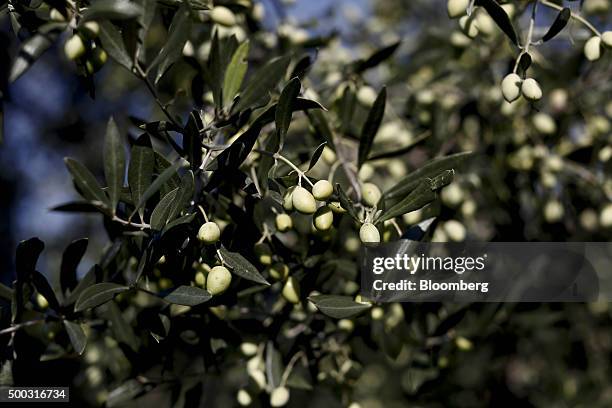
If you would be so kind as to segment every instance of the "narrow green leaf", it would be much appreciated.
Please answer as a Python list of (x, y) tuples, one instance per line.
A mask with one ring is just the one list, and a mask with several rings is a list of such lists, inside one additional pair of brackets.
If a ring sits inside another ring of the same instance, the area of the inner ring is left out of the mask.
[(105, 315), (108, 316), (108, 319), (111, 324), (111, 328), (115, 339), (120, 343), (127, 344), (133, 351), (137, 351), (140, 342), (133, 329), (126, 319), (116, 302), (108, 302), (106, 305), (106, 311)]
[(542, 38), (542, 41), (545, 42), (550, 40), (553, 38), (563, 30), (569, 21), (571, 16), (571, 10), (566, 7), (560, 10), (556, 18), (546, 33)]
[(238, 92), (241, 86), (248, 67), (247, 57), (249, 52), (249, 42), (247, 41), (240, 45), (234, 53), (226, 70), (223, 83), (223, 106), (228, 107), (231, 103)]
[(184, 286), (180, 286), (164, 297), (164, 300), (170, 303), (182, 305), (187, 306), (196, 306), (205, 302), (206, 302), (212, 298), (212, 295), (207, 291), (203, 289), (192, 286), (186, 286), (182, 285)]
[(80, 21), (80, 24), (90, 20), (102, 20), (106, 19), (111, 20), (122, 20), (135, 18), (141, 15), (142, 11), (141, 7), (134, 3), (127, 0), (98, 0), (86, 9)]
[(261, 284), (270, 285), (254, 266), (240, 254), (236, 252), (231, 252), (223, 247), (221, 247), (220, 252), (224, 262), (231, 268), (233, 273), (245, 279)]
[(196, 214), (197, 213), (192, 213), (194, 214), (189, 214), (185, 215), (167, 223), (165, 227), (164, 226), (162, 235), (166, 233), (175, 227), (181, 225), (190, 223), (195, 218)]
[(38, 259), (44, 248), (44, 243), (38, 238), (35, 237), (30, 239), (22, 241), (17, 245), (15, 262), (17, 277), (18, 281), (26, 281), (33, 272), (34, 272)]
[(273, 390), (281, 385), (283, 371), (284, 371), (281, 353), (274, 347), (273, 341), (268, 341), (266, 348), (266, 358), (265, 362), (266, 374), (266, 378), (269, 384), (268, 384)]
[(83, 196), (86, 199), (100, 202), (109, 207), (109, 200), (96, 179), (88, 169), (80, 163), (70, 158), (65, 158), (64, 161), (78, 189)]
[(97, 265), (93, 265), (83, 278), (79, 281), (74, 289), (70, 294), (64, 303), (67, 305), (71, 304), (77, 301), (83, 291), (89, 287), (95, 284), (98, 278), (102, 273), (101, 268)]
[(386, 102), (386, 89), (384, 86), (379, 93), (373, 105), (363, 126), (361, 133), (358, 155), (358, 167), (360, 167), (367, 161), (374, 139), (382, 121), (384, 114)]
[(163, 228), (167, 221), (170, 213), (172, 209), (172, 204), (178, 194), (179, 188), (173, 190), (164, 196), (159, 202), (154, 209), (151, 215), (150, 225), (152, 229), (159, 231)]
[(64, 320), (63, 323), (75, 351), (80, 355), (82, 354), (85, 349), (87, 342), (87, 337), (83, 329), (80, 324), (76, 323), (66, 320)]
[(508, 37), (514, 45), (518, 45), (518, 38), (512, 23), (509, 17), (503, 8), (494, 0), (477, 0), (475, 4), (482, 6), (499, 27)]
[(60, 268), (60, 286), (63, 292), (66, 293), (77, 285), (77, 267), (85, 253), (88, 246), (88, 238), (83, 238), (71, 242), (66, 248), (63, 253)]
[(322, 154), (323, 151), (327, 143), (323, 142), (316, 148), (313, 154), (309, 163), (308, 171), (312, 169), (317, 163)]
[(288, 83), (282, 91), (277, 105), (275, 117), (276, 129), (279, 139), (280, 147), (284, 146), (284, 140), (289, 128), (291, 122), (293, 110), (293, 105), (301, 89), (301, 83), (299, 78), (295, 77)]
[(99, 283), (88, 287), (82, 291), (75, 305), (75, 312), (81, 312), (81, 311), (99, 306), (113, 299), (115, 295), (129, 290), (130, 288), (126, 286), (113, 283)]
[(182, 55), (182, 51), (186, 42), (189, 38), (191, 29), (190, 11), (188, 4), (183, 4), (176, 13), (169, 28), (168, 36), (161, 51), (155, 58), (147, 70), (149, 72), (153, 67), (157, 66), (157, 72), (155, 78), (155, 83), (157, 83), (170, 66), (176, 62)]
[(352, 201), (348, 196), (341, 186), (337, 183), (335, 187), (336, 193), (338, 196), (341, 205), (349, 214), (355, 221), (359, 221), (359, 217), (354, 205)]
[(37, 291), (47, 300), (51, 309), (57, 311), (60, 306), (55, 293), (48, 281), (46, 277), (37, 271), (33, 271), (32, 276), (32, 282)]
[(348, 318), (356, 315), (370, 308), (370, 304), (357, 303), (350, 296), (328, 295), (316, 295), (308, 298), (317, 308), (321, 312), (326, 315), (333, 318), (338, 319)]
[(100, 27), (100, 32), (99, 37), (104, 49), (118, 64), (131, 71), (133, 66), (133, 62), (126, 49), (120, 32), (113, 24), (108, 21), (102, 21), (99, 23)]
[(181, 184), (179, 190), (174, 199), (171, 206), (168, 216), (167, 222), (174, 220), (181, 212), (185, 207), (190, 202), (193, 197), (195, 189), (195, 181), (193, 172), (189, 169), (181, 178)]
[(436, 158), (426, 163), (416, 170), (406, 176), (384, 193), (384, 197), (387, 199), (398, 199), (404, 196), (415, 188), (420, 183), (421, 179), (427, 177), (431, 178), (436, 176), (445, 170), (453, 169), (459, 165), (469, 157), (472, 155), (472, 152), (463, 152), (447, 156)]
[(283, 77), (291, 60), (290, 55), (273, 59), (261, 68), (252, 76), (243, 92), (241, 92), (239, 101), (231, 111), (239, 112), (247, 108), (256, 107), (265, 104), (269, 98), (269, 94)]
[(374, 67), (392, 56), (399, 46), (401, 42), (399, 41), (387, 46), (382, 48), (373, 53), (370, 57), (362, 61), (357, 62), (356, 67), (356, 72), (362, 72), (366, 70)]
[(174, 176), (179, 168), (187, 167), (189, 163), (183, 159), (179, 158), (169, 167), (164, 170), (151, 184), (144, 192), (140, 198), (136, 207), (130, 216), (130, 218), (145, 205), (148, 199), (156, 193), (157, 193), (164, 183)]
[[(131, 150), (131, 158), (128, 170), (128, 181), (131, 192), (133, 203), (139, 203), (143, 197), (144, 193), (151, 183), (155, 163), (155, 159), (153, 151), (150, 147), (134, 145)], [(144, 210), (141, 208), (137, 208), (142, 220), (144, 214)]]
[(116, 124), (112, 116), (108, 122), (105, 139), (103, 155), (104, 159), (104, 169), (106, 180), (108, 186), (112, 212), (115, 213), (117, 204), (119, 201), (121, 190), (122, 189), (125, 175), (125, 166), (126, 162), (124, 146)]
[(417, 187), (404, 198), (381, 214), (375, 221), (377, 223), (381, 223), (385, 221), (396, 217), (419, 209), (436, 199), (436, 194), (432, 187), (432, 179), (426, 178), (420, 181)]

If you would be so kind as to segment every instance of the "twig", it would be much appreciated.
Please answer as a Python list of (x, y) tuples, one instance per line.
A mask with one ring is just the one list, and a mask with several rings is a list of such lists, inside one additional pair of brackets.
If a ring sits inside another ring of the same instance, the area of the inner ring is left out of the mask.
[(13, 325), (11, 327), (1, 330), (0, 331), (0, 335), (8, 334), (13, 333), (21, 329), (22, 328), (42, 323), (46, 322), (45, 321), (45, 319), (35, 319), (37, 320), (32, 320)]
[(170, 120), (173, 125), (179, 129), (179, 133), (183, 128), (183, 127), (171, 114), (167, 109), (167, 108), (161, 101), (157, 92), (157, 91), (145, 72), (142, 69), (138, 63), (136, 63), (135, 66), (136, 71), (140, 79), (142, 79), (153, 96), (164, 114)]
[(129, 221), (124, 220), (116, 216), (115, 216), (111, 219), (124, 225), (138, 228), (143, 229), (149, 229), (151, 228), (150, 224), (142, 223), (136, 223)]

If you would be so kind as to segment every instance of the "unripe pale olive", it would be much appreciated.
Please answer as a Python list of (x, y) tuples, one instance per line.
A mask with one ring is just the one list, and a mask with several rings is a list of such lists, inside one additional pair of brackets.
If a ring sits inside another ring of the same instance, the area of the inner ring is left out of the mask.
[(479, 8), (473, 13), (475, 14), (476, 24), (479, 32), (487, 36), (493, 36), (496, 32), (496, 24), (494, 21), (484, 9)]
[(357, 92), (357, 100), (363, 105), (368, 106), (372, 106), (377, 97), (376, 91), (370, 86), (361, 86)]
[(380, 234), (377, 228), (373, 224), (369, 223), (364, 223), (361, 227), (359, 233), (360, 240), (364, 243), (380, 243)]
[(612, 204), (608, 204), (602, 208), (600, 213), (599, 222), (602, 227), (607, 228), (612, 227)]
[(448, 0), (447, 5), (447, 10), (449, 18), (457, 18), (465, 14), (469, 4), (469, 0)]
[(333, 212), (339, 214), (347, 213), (346, 212), (346, 210), (342, 207), (340, 203), (336, 201), (329, 203), (328, 205)]
[(301, 213), (308, 214), (313, 214), (316, 210), (316, 202), (313, 196), (309, 191), (304, 188), (300, 186), (296, 186), (292, 194), (292, 203), (294, 208)]
[(601, 36), (602, 42), (606, 47), (611, 48), (612, 48), (612, 31), (604, 31)]
[(236, 16), (231, 10), (226, 7), (222, 6), (216, 6), (211, 10), (210, 15), (211, 19), (216, 23), (226, 26), (234, 26), (236, 23)]
[(275, 224), (278, 231), (283, 232), (287, 231), (292, 228), (293, 224), (292, 219), (288, 214), (278, 214), (275, 219)]
[(38, 293), (36, 297), (36, 301), (40, 309), (46, 309), (49, 305), (48, 301), (47, 300), (44, 296), (39, 293)]
[(218, 226), (215, 222), (210, 221), (203, 224), (200, 228), (197, 236), (199, 240), (207, 244), (211, 244), (215, 243), (219, 240), (220, 236), (220, 230)]
[(599, 59), (601, 55), (601, 45), (602, 41), (601, 37), (597, 36), (593, 36), (585, 43), (584, 48), (584, 54), (586, 58), (590, 61), (594, 61)]
[(472, 349), (473, 347), (473, 342), (468, 339), (464, 337), (460, 336), (455, 339), (455, 343), (458, 348), (463, 351), (468, 351)]
[(285, 280), (288, 276), (289, 272), (289, 268), (286, 264), (279, 262), (272, 265), (269, 269), (269, 273), (272, 278), (276, 280)]
[(50, 16), (49, 16), (52, 21), (61, 22), (62, 22), (66, 21), (66, 17), (58, 10), (54, 8), (50, 10)]
[(329, 181), (325, 180), (318, 180), (314, 185), (312, 189), (312, 193), (315, 199), (320, 201), (324, 201), (328, 199), (333, 193), (333, 186)]
[(554, 120), (551, 116), (547, 114), (542, 112), (538, 112), (533, 116), (532, 121), (535, 128), (539, 133), (546, 135), (550, 135), (555, 133), (557, 128)]
[(362, 194), (363, 202), (370, 207), (374, 207), (379, 201), (382, 195), (381, 191), (375, 184), (371, 183), (364, 183), (362, 186)]
[(270, 405), (273, 407), (281, 407), (287, 404), (289, 400), (290, 396), (289, 390), (285, 387), (280, 387), (273, 389), (270, 395)]
[(79, 28), (80, 32), (88, 39), (92, 39), (92, 40), (98, 37), (100, 31), (100, 27), (98, 23), (94, 21), (87, 21), (80, 27)]
[(295, 190), (296, 185), (288, 188), (283, 197), (283, 208), (287, 211), (292, 211), (293, 209), (292, 195), (294, 190)]
[(464, 240), (466, 235), (466, 230), (463, 224), (458, 221), (454, 220), (449, 220), (443, 224), (443, 228), (446, 234), (451, 241), (459, 242)]
[[(106, 62), (108, 58), (107, 54), (101, 47), (97, 47), (92, 50), (91, 54), (91, 58), (86, 61), (86, 66), (90, 74), (99, 71)], [(89, 63), (92, 66), (90, 71)]]
[(323, 160), (326, 164), (331, 165), (335, 162), (337, 158), (335, 153), (330, 147), (326, 146), (325, 146), (322, 153), (322, 158)]
[(198, 271), (195, 276), (195, 279), (194, 279), (197, 286), (201, 287), (205, 287), (206, 285), (206, 278), (205, 274), (201, 271)]
[(68, 39), (65, 43), (64, 47), (64, 51), (67, 58), (71, 60), (75, 60), (82, 56), (85, 52), (85, 46), (82, 39), (79, 35), (74, 35)]
[(531, 101), (536, 101), (542, 98), (542, 91), (538, 83), (534, 78), (528, 78), (523, 81), (521, 88), (522, 93), (525, 98)]
[(514, 101), (520, 97), (521, 91), (521, 85), (522, 81), (519, 75), (512, 73), (505, 76), (501, 84), (502, 94), (505, 100), (510, 103)]
[(282, 290), (282, 294), (285, 299), (289, 302), (295, 304), (299, 303), (300, 299), (300, 291), (299, 284), (295, 278), (291, 276), (287, 280)]
[(230, 271), (226, 267), (222, 266), (213, 267), (208, 276), (207, 281), (206, 288), (212, 295), (216, 295), (224, 292), (230, 285), (232, 278)]
[(564, 209), (562, 204), (557, 200), (549, 200), (544, 207), (544, 217), (546, 221), (550, 223), (554, 223), (560, 221), (564, 214)]
[(333, 212), (328, 206), (324, 206), (319, 208), (316, 212), (313, 217), (313, 223), (316, 229), (320, 231), (325, 231), (330, 229), (333, 224)]
[(470, 16), (465, 15), (459, 19), (459, 24), (464, 33), (470, 38), (475, 38), (478, 34), (479, 31), (475, 20), (474, 15)]
[(240, 406), (248, 406), (252, 403), (252, 399), (249, 393), (244, 389), (240, 389), (237, 394), (236, 397), (237, 401)]
[(270, 248), (267, 244), (263, 243), (259, 243), (254, 246), (254, 251), (258, 258), (259, 262), (263, 265), (271, 265), (272, 263), (272, 252)]
[(384, 311), (380, 306), (379, 308), (378, 306), (371, 309), (371, 318), (374, 320), (381, 320), (384, 316)]
[(258, 348), (257, 344), (249, 342), (245, 342), (241, 343), (240, 348), (241, 352), (246, 356), (250, 357), (256, 355)]

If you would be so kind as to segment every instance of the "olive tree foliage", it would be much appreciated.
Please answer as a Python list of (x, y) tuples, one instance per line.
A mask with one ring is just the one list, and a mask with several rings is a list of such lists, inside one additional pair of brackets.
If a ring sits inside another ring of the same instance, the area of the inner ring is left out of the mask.
[[(57, 284), (36, 269), (44, 244), (36, 237), (19, 243), (16, 256), (16, 279), (12, 288), (0, 286), (0, 295), (11, 304), (2, 314), (2, 384), (25, 383), (27, 371), (51, 361), (79, 363), (72, 394), (92, 405), (125, 406), (136, 400), (165, 401), (176, 406), (249, 404), (267, 406), (326, 404), (333, 406), (400, 401), (457, 401), (481, 403), (482, 391), (494, 386), (481, 362), (505, 344), (490, 342), (475, 350), (474, 338), (499, 335), (494, 322), (502, 324), (512, 307), (375, 304), (359, 296), (358, 252), (361, 244), (405, 238), (424, 239), (433, 219), (446, 210), (438, 201), (477, 146), (469, 135), (458, 141), (438, 126), (454, 111), (473, 109), (473, 105), (498, 106), (492, 102), (469, 93), (439, 107), (445, 89), (436, 87), (437, 74), (424, 63), (409, 75), (418, 92), (407, 92), (394, 58), (403, 41), (384, 42), (347, 59), (334, 36), (312, 36), (305, 30), (284, 24), (271, 33), (261, 26), (262, 5), (245, 2), (95, 0), (88, 2), (56, 1), (9, 2), (5, 11), (22, 43), (12, 62), (8, 81), (19, 79), (42, 53), (62, 50), (95, 98), (98, 70), (105, 64), (143, 84), (159, 108), (154, 118), (130, 118), (129, 130), (120, 129), (126, 118), (109, 118), (103, 143), (104, 178), (98, 178), (74, 157), (64, 161), (80, 198), (57, 206), (55, 211), (100, 214), (110, 243), (95, 265), (82, 278), (75, 273), (89, 243), (86, 238), (69, 243), (63, 255)], [(496, 37), (500, 44), (522, 45), (507, 12), (493, 1), (468, 2), (458, 11), (468, 34), (454, 39), (467, 45), (472, 19), (490, 19), (508, 38)], [(533, 29), (527, 43), (514, 51), (511, 71), (519, 76), (512, 84), (521, 91), (523, 111), (538, 110), (536, 89), (527, 87)], [(445, 238), (462, 240), (461, 226), (445, 222)], [(572, 15), (562, 10), (550, 30), (560, 32)], [(430, 155), (408, 170), (401, 157)], [(547, 313), (532, 313), (535, 322), (548, 320)], [(596, 374), (586, 385), (597, 390), (599, 378)], [(470, 72), (470, 82), (479, 83), (479, 72)], [(524, 329), (517, 323), (513, 337)], [(517, 373), (527, 370), (517, 362)], [(484, 63), (472, 57), (468, 64)]]

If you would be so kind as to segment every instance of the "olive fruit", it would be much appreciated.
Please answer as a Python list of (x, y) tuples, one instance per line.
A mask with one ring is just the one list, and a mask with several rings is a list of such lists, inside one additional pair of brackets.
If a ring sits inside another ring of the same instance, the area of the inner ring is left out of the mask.
[(313, 196), (309, 191), (304, 188), (300, 186), (296, 186), (292, 194), (292, 203), (294, 208), (301, 213), (307, 214), (311, 214), (315, 212), (316, 208), (316, 202)]
[(58, 22), (62, 22), (66, 21), (66, 17), (58, 10), (54, 8), (53, 7), (50, 11), (50, 16), (49, 14), (50, 20)]
[(289, 268), (286, 264), (279, 262), (272, 265), (269, 269), (269, 274), (273, 279), (281, 281), (281, 280), (285, 280), (288, 276), (289, 272)]
[(601, 209), (599, 217), (599, 222), (602, 227), (607, 228), (612, 227), (612, 204), (607, 204)]
[(220, 230), (217, 224), (210, 221), (203, 224), (200, 228), (197, 235), (198, 239), (203, 242), (207, 244), (211, 244), (215, 243), (219, 240), (220, 236)]
[(36, 301), (40, 309), (46, 309), (49, 305), (48, 301), (47, 300), (44, 296), (39, 293), (36, 296)]
[(216, 6), (211, 10), (210, 15), (211, 19), (216, 23), (225, 26), (234, 26), (236, 23), (236, 16), (231, 10), (226, 7), (222, 6)]
[(457, 18), (465, 14), (469, 4), (469, 0), (448, 0), (447, 5), (447, 10), (449, 18)]
[(237, 394), (236, 397), (237, 401), (240, 406), (249, 406), (252, 402), (252, 398), (248, 392), (244, 389), (240, 389)]
[(278, 387), (271, 391), (270, 398), (270, 406), (275, 407), (281, 407), (287, 404), (289, 400), (290, 396), (289, 390), (285, 387)]
[(312, 193), (315, 199), (321, 201), (326, 201), (333, 193), (333, 186), (329, 181), (325, 180), (318, 180), (314, 185), (312, 189)]
[(275, 223), (277, 230), (281, 232), (285, 232), (292, 228), (293, 226), (292, 219), (289, 215), (282, 213), (284, 214), (278, 214), (275, 219)]
[(534, 78), (528, 78), (523, 81), (521, 88), (522, 93), (525, 98), (531, 101), (536, 101), (542, 98), (542, 91), (538, 83)]
[(372, 207), (376, 206), (380, 199), (382, 195), (381, 191), (375, 184), (371, 183), (364, 183), (362, 186), (362, 192), (363, 202), (367, 205)]
[(258, 350), (258, 348), (257, 344), (249, 342), (245, 342), (241, 343), (240, 348), (241, 352), (246, 356), (250, 357), (256, 355)]
[(465, 35), (471, 38), (475, 38), (478, 34), (479, 31), (475, 20), (474, 16), (469, 16), (465, 15), (459, 19), (459, 24)]
[(546, 135), (550, 135), (555, 133), (557, 129), (556, 124), (554, 120), (551, 116), (547, 114), (542, 112), (538, 112), (533, 116), (532, 121), (535, 128), (539, 133)]
[(313, 217), (313, 223), (316, 229), (320, 231), (325, 231), (330, 229), (333, 223), (333, 213), (331, 209), (327, 206), (323, 206), (318, 209), (315, 213)]
[(521, 85), (522, 81), (519, 75), (512, 73), (505, 76), (501, 83), (502, 94), (505, 100), (510, 103), (514, 101), (520, 97), (521, 91)]
[(545, 204), (544, 209), (544, 216), (545, 220), (549, 223), (555, 223), (561, 220), (564, 214), (564, 209), (562, 204), (557, 200), (550, 200)]
[(79, 27), (80, 32), (88, 39), (92, 39), (92, 40), (98, 37), (100, 31), (100, 27), (98, 23), (94, 21), (88, 21), (83, 24), (83, 25)]
[(602, 41), (605, 46), (609, 48), (612, 48), (612, 31), (606, 31), (602, 33), (601, 38)]
[(291, 276), (287, 280), (284, 285), (282, 291), (282, 296), (289, 302), (295, 304), (299, 303), (300, 293), (299, 284), (295, 278)]
[(325, 163), (329, 165), (332, 165), (337, 159), (337, 157), (335, 153), (330, 147), (326, 146), (325, 146), (322, 153), (322, 158)]
[(232, 278), (230, 271), (226, 267), (222, 266), (214, 266), (208, 275), (206, 286), (207, 290), (213, 295), (216, 295), (224, 292), (230, 285)]
[(262, 265), (271, 265), (272, 263), (272, 252), (270, 248), (267, 244), (263, 243), (259, 243), (254, 246), (254, 251), (259, 261)]
[(206, 285), (206, 278), (205, 274), (201, 271), (198, 271), (195, 276), (195, 278), (194, 280), (196, 285), (200, 287), (205, 287)]
[(373, 224), (369, 223), (364, 223), (361, 227), (359, 233), (360, 240), (364, 243), (380, 243), (380, 234), (377, 228)]
[(64, 51), (67, 58), (71, 60), (75, 60), (82, 56), (85, 52), (85, 46), (82, 39), (79, 35), (74, 35), (68, 39), (65, 43), (64, 47)]
[(90, 75), (96, 72), (101, 69), (106, 62), (108, 58), (107, 54), (101, 47), (97, 47), (92, 50), (91, 54), (91, 58), (88, 59), (85, 64), (87, 70)]
[(586, 58), (590, 61), (594, 61), (599, 59), (601, 55), (601, 50), (602, 38), (598, 36), (593, 36), (585, 43), (584, 48), (584, 54)]
[(283, 197), (283, 204), (282, 202), (283, 208), (287, 211), (292, 211), (293, 209), (293, 205), (292, 198), (293, 192), (297, 186), (293, 186), (288, 188)]

